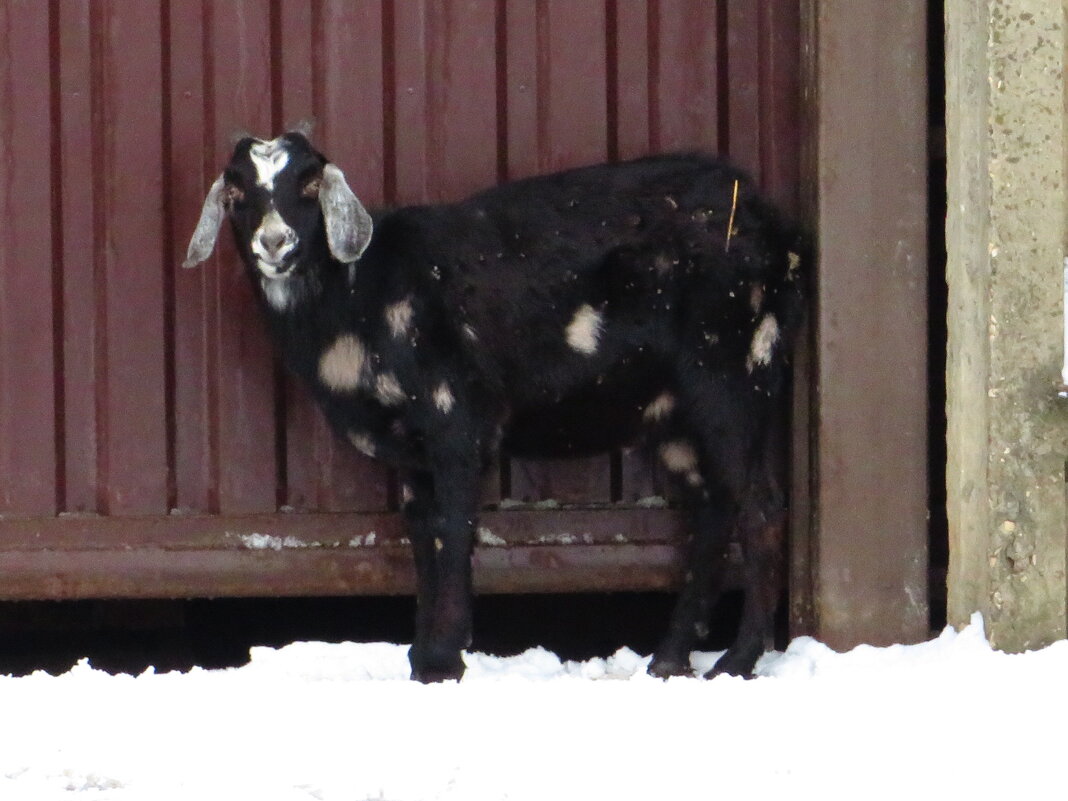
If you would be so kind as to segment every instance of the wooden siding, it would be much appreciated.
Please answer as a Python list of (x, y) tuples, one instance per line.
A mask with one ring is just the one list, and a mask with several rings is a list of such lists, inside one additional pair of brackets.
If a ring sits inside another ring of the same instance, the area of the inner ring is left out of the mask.
[[(788, 208), (798, 208), (798, 2), (781, 0), (758, 4), (704, 0), (455, 0), (286, 1), (8, 0), (0, 9), (0, 371), (0, 597), (77, 597), (405, 591), (409, 580), (386, 569), (400, 558), (382, 533), (378, 549), (308, 548), (250, 551), (234, 532), (301, 538), (330, 528), (337, 543), (396, 528), (396, 487), (389, 473), (333, 439), (302, 389), (279, 373), (228, 234), (212, 259), (197, 271), (179, 267), (207, 188), (226, 159), (236, 130), (269, 136), (302, 119), (315, 118), (315, 138), (369, 205), (448, 200), (501, 180), (587, 163), (673, 149), (699, 149), (731, 155)], [(478, 558), (485, 590), (668, 587), (675, 579), (680, 537), (673, 512), (635, 507), (634, 501), (661, 492), (660, 483), (628, 453), (581, 461), (504, 464), (487, 486), (494, 532), (517, 548), (514, 557), (484, 546)], [(551, 513), (514, 510), (516, 504), (553, 501), (568, 507)], [(358, 582), (360, 559), (378, 560), (380, 579)], [(598, 524), (581, 508), (600, 508)]]

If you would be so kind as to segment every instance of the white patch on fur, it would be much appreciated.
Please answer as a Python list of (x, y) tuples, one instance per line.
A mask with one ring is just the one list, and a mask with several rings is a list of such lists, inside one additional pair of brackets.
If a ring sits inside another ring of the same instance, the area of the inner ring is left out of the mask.
[(367, 435), (361, 432), (353, 431), (348, 431), (348, 438), (354, 447), (360, 452), (369, 457), (375, 457), (375, 447), (372, 439)]
[(455, 399), (447, 383), (443, 380), (435, 389), (432, 394), (434, 405), (443, 413), (448, 414), (452, 409), (455, 403)]
[(687, 483), (692, 487), (699, 487), (703, 485), (704, 481), (700, 474), (696, 470), (687, 473), (685, 478)]
[(412, 488), (407, 484), (401, 484), (401, 496), (402, 504), (406, 506), (414, 500), (414, 494)]
[(275, 179), (288, 163), (289, 155), (283, 140), (277, 139), (267, 141), (258, 140), (250, 146), (250, 157), (256, 170), (258, 184), (269, 191), (273, 191)]
[(603, 325), (603, 319), (601, 313), (588, 304), (584, 304), (578, 308), (565, 330), (566, 341), (573, 350), (588, 355), (596, 353)]
[(748, 372), (752, 373), (757, 366), (766, 366), (770, 364), (774, 347), (779, 339), (779, 326), (773, 314), (766, 314), (761, 321), (754, 334), (746, 364)]
[(674, 440), (662, 444), (659, 449), (660, 458), (669, 471), (676, 473), (696, 473), (697, 467), (697, 455), (691, 444), (682, 440)]
[(795, 275), (801, 264), (801, 259), (799, 254), (791, 251), (787, 253), (788, 265), (787, 280), (794, 280)]
[(383, 405), (390, 406), (398, 405), (404, 402), (407, 397), (396, 376), (392, 373), (387, 372), (377, 375), (375, 383), (375, 388), (376, 396)]
[(643, 414), (643, 419), (647, 422), (655, 422), (660, 421), (668, 417), (673, 410), (675, 405), (675, 398), (671, 393), (663, 392), (645, 407)]
[(477, 332), (474, 327), (469, 324), (465, 324), (462, 326), (462, 330), (465, 337), (472, 342), (477, 342), (479, 338)]
[(413, 314), (412, 297), (408, 297), (386, 307), (384, 313), (385, 320), (393, 336), (399, 339), (406, 337), (409, 333)]
[(319, 362), (319, 377), (328, 388), (337, 391), (350, 391), (356, 389), (362, 382), (367, 360), (366, 350), (362, 342), (352, 334), (342, 334), (335, 341), (322, 355)]
[(287, 281), (285, 278), (270, 278), (266, 276), (261, 276), (260, 281), (268, 304), (277, 311), (285, 311), (290, 304), (291, 298)]
[(763, 305), (765, 293), (764, 286), (761, 282), (752, 282), (750, 294), (750, 306), (754, 314), (759, 313)]

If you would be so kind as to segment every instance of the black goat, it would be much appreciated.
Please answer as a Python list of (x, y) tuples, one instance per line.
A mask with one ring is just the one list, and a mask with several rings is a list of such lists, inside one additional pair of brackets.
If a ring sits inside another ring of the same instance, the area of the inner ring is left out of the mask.
[(659, 156), (511, 182), (453, 204), (402, 208), (371, 219), (340, 173), (297, 132), (269, 141), (244, 138), (209, 192), (184, 265), (193, 266), (210, 256), (224, 215), (230, 215), (237, 245), (286, 364), (308, 384), (335, 429), (362, 451), (401, 469), (405, 482), (404, 507), (418, 575), (416, 635), (410, 653), (413, 678), (425, 681), (460, 678), (471, 631), (471, 560), (482, 473), (499, 449), (520, 456), (582, 455), (643, 441), (655, 448), (693, 510), (693, 536), (686, 580), (665, 639), (649, 669), (658, 676), (682, 673), (720, 588), (718, 575), (735, 531), (744, 553), (746, 597), (738, 636), (713, 671), (749, 675), (766, 642), (783, 579), (784, 488), (789, 344), (804, 307), (801, 268), (807, 260), (801, 235), (758, 195), (747, 177), (721, 161), (697, 155)]

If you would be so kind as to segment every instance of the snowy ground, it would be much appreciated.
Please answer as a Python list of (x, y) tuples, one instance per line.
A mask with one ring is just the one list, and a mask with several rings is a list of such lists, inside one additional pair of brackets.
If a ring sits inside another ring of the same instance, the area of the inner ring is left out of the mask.
[[(809, 638), (795, 640), (785, 653), (765, 655), (755, 680), (650, 679), (642, 672), (647, 659), (625, 650), (606, 660), (567, 664), (541, 649), (503, 660), (470, 653), (464, 682), (425, 687), (407, 681), (406, 650), (403, 646), (299, 643), (280, 649), (253, 649), (250, 665), (227, 670), (114, 677), (81, 664), (63, 676), (0, 677), (0, 800), (81, 799), (128, 801), (358, 801), (610, 799), (831, 798), (1066, 798), (1064, 726), (1068, 718), (1068, 641), (1027, 655), (1009, 656), (989, 649), (977, 617), (970, 628), (916, 646), (835, 653)], [(715, 655), (694, 654), (697, 667), (710, 665)]]

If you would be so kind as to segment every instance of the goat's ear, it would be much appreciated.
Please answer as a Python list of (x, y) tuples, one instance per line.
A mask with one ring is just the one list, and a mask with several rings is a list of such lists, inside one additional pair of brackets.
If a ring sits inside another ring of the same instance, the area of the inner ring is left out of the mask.
[(205, 200), (199, 220), (188, 247), (186, 259), (182, 265), (187, 268), (194, 267), (208, 258), (211, 254), (214, 248), (218, 233), (225, 215), (224, 200), (225, 183), (224, 179), (221, 174), (211, 186)]
[(324, 217), (328, 246), (334, 258), (344, 263), (351, 263), (359, 259), (370, 241), (373, 229), (373, 224), (370, 216), (349, 187), (341, 170), (329, 163), (324, 166), (318, 198)]

